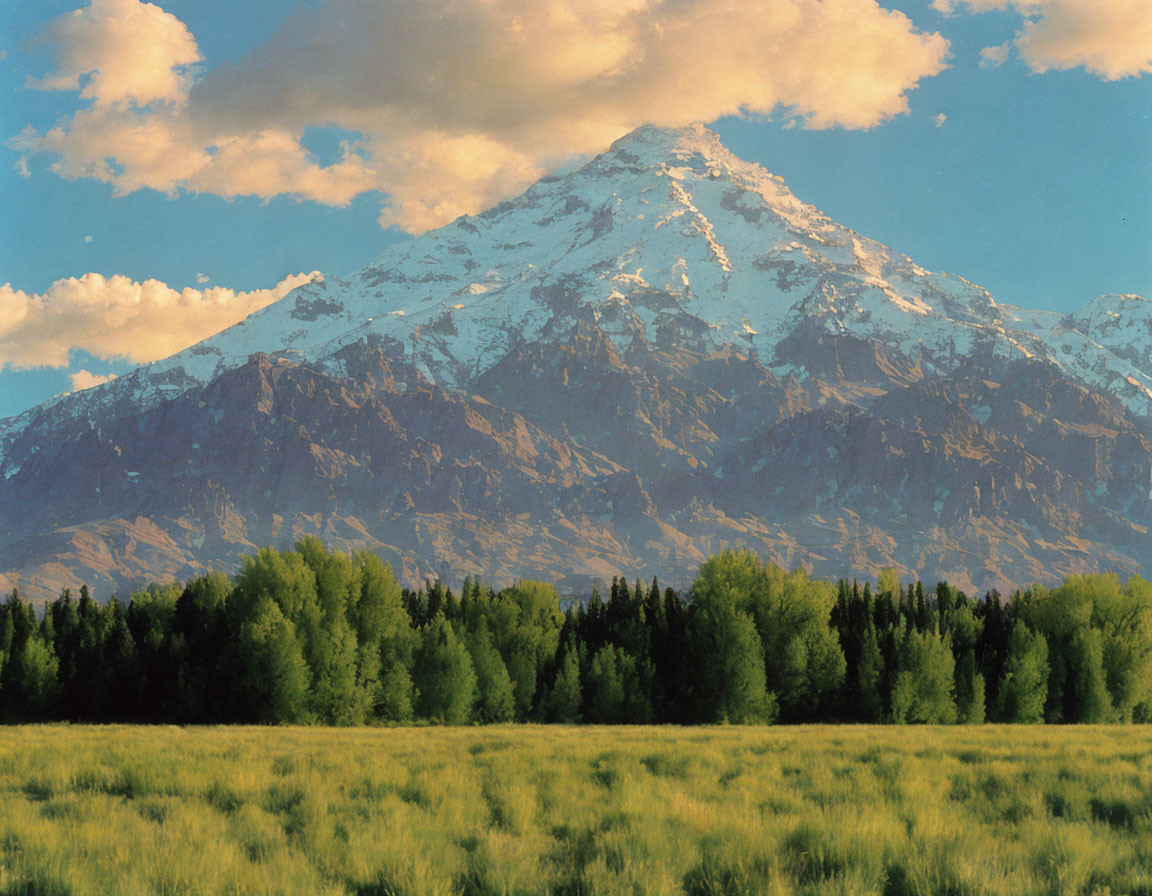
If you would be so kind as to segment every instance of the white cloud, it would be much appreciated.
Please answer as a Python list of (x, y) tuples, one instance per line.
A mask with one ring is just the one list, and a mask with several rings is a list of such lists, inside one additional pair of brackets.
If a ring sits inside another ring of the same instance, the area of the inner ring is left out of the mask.
[(1008, 41), (1003, 44), (984, 48), (980, 52), (980, 66), (983, 68), (990, 68), (997, 67), (1005, 63), (1010, 56), (1013, 43), (1012, 41)]
[[(768, 115), (779, 108), (809, 128), (869, 128), (907, 111), (907, 93), (944, 68), (949, 44), (940, 34), (923, 33), (903, 14), (871, 0), (327, 0), (315, 9), (300, 6), (275, 36), (234, 65), (222, 66), (191, 85), (188, 68), (201, 57), (192, 36), (175, 17), (139, 0), (94, 0), (91, 6), (55, 21), (43, 37), (57, 50), (58, 69), (38, 86), (78, 90), (93, 102), (44, 135), (28, 129), (11, 143), (20, 151), (51, 153), (53, 170), (67, 178), (97, 178), (121, 194), (144, 188), (266, 198), (284, 194), (340, 205), (365, 192), (380, 191), (389, 197), (381, 219), (418, 232), (506, 197), (573, 155), (596, 151), (640, 124), (678, 125), (736, 114)], [(301, 143), (306, 129), (330, 125), (358, 135), (330, 165), (319, 165)]]
[(155, 5), (134, 0), (92, 0), (91, 5), (51, 20), (39, 37), (55, 50), (58, 70), (42, 79), (32, 81), (31, 86), (46, 90), (79, 90), (82, 98), (91, 99), (99, 106), (126, 104), (145, 106), (154, 102), (182, 102), (186, 96), (189, 75), (186, 68), (202, 59), (196, 43), (186, 26), (177, 18)]
[(92, 373), (85, 369), (82, 369), (70, 375), (72, 391), (78, 391), (94, 387), (116, 379), (116, 374), (110, 374), (104, 375)]
[(934, 125), (936, 128), (940, 128), (947, 120), (947, 115), (941, 112), (936, 115), (933, 119)]
[(30, 178), (31, 174), (25, 157), (19, 157), (14, 165), (14, 169), (21, 178), (26, 179)]
[(9, 283), (0, 287), (0, 368), (66, 367), (71, 350), (82, 349), (101, 359), (126, 359), (139, 363), (161, 359), (214, 334), (279, 299), (293, 289), (320, 276), (319, 272), (288, 276), (271, 289), (240, 292), (220, 287), (176, 290), (153, 278), (139, 283), (119, 274), (108, 279), (97, 273), (56, 281), (41, 296), (14, 290)]
[[(1147, 0), (957, 0), (936, 0), (935, 6), (945, 12), (961, 6), (973, 12), (1014, 8), (1025, 17), (1023, 27), (1012, 42), (1027, 65), (1036, 73), (1081, 67), (1108, 81), (1152, 72), (1152, 11)], [(986, 48), (981, 54), (984, 65), (1001, 64), (1007, 57), (1007, 46)]]
[(1016, 43), (1023, 57), (1034, 71), (1063, 70), (1081, 66), (1109, 81), (1152, 71), (1152, 11), (1145, 0), (1047, 0), (1040, 7), (1040, 18), (1029, 20)]
[(211, 278), (207, 275), (203, 273), (197, 273), (196, 278), (197, 283), (202, 285), (210, 282)]

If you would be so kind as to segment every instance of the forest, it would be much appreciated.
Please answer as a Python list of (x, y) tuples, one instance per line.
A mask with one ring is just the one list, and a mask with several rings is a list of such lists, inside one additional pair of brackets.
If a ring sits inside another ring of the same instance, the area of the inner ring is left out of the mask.
[(133, 593), (129, 601), (97, 602), (84, 586), (76, 599), (67, 591), (39, 613), (14, 591), (0, 608), (0, 720), (10, 723), (36, 721), (351, 725), (424, 722), (449, 725), (508, 722), (659, 723), (1119, 723), (1152, 721), (1152, 584), (1137, 576), (1123, 583), (1114, 575), (1073, 576), (1054, 589), (1037, 586), (1003, 598), (994, 592), (975, 599), (946, 584), (902, 583), (888, 570), (876, 582), (814, 580), (802, 570), (786, 571), (745, 551), (727, 551), (707, 559), (687, 592), (615, 578), (608, 594), (566, 600), (546, 582), (522, 581), (498, 591), (467, 578), (459, 593), (434, 582), (414, 592), (400, 587), (389, 566), (372, 553), (334, 553), (309, 536), (289, 552), (267, 548), (245, 558), (235, 577), (216, 574)]

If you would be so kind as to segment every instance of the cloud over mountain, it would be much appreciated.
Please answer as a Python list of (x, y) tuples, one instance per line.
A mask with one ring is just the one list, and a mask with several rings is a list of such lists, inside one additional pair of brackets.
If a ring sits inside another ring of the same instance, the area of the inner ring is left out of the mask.
[[(200, 60), (199, 48), (183, 23), (157, 6), (133, 0), (92, 0), (92, 5), (52, 21), (41, 37), (56, 52), (57, 70), (36, 84), (45, 89), (76, 89), (92, 103), (44, 134), (28, 129), (12, 143), (20, 151), (55, 155), (54, 170), (66, 178), (94, 177), (125, 193), (144, 188), (266, 198), (284, 194), (339, 205), (374, 189), (390, 196), (380, 222), (419, 232), (512, 194), (570, 155), (590, 152), (640, 124), (677, 125), (735, 114), (769, 115), (782, 108), (812, 128), (868, 128), (907, 111), (907, 92), (944, 68), (949, 44), (938, 34), (920, 32), (909, 18), (869, 0), (461, 0), (454, 2), (328, 0), (315, 9), (300, 7), (263, 46), (191, 84), (189, 66)], [(306, 149), (306, 132), (315, 127), (336, 127), (349, 133), (336, 159), (323, 165)]]

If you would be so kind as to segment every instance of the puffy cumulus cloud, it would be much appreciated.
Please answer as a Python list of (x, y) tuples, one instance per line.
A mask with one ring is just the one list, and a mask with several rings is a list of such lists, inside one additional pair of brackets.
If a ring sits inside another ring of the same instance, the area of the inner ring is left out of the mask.
[(1064, 70), (1080, 66), (1101, 77), (1110, 80), (1152, 72), (1152, 11), (1145, 0), (1047, 0), (1040, 7), (1040, 17), (1028, 21), (1016, 43), (1023, 57), (1034, 71), (1043, 72), (1052, 69)]
[(947, 120), (947, 115), (941, 112), (934, 116), (933, 121), (935, 127), (938, 128), (942, 127)]
[[(809, 128), (869, 128), (907, 111), (907, 93), (945, 67), (949, 44), (940, 34), (920, 32), (909, 18), (872, 0), (326, 0), (316, 8), (299, 7), (271, 39), (234, 65), (224, 65), (189, 84), (187, 67), (200, 57), (195, 42), (180, 22), (155, 6), (134, 0), (93, 0), (91, 7), (54, 21), (42, 38), (56, 47), (60, 68), (39, 86), (78, 89), (94, 102), (44, 135), (28, 129), (11, 143), (24, 153), (50, 153), (54, 171), (67, 178), (97, 178), (122, 193), (144, 188), (266, 198), (284, 194), (337, 205), (370, 190), (387, 195), (381, 221), (418, 232), (507, 197), (569, 157), (598, 150), (640, 124), (677, 125), (737, 114), (771, 115), (778, 110)], [(337, 127), (356, 135), (329, 164), (321, 165), (301, 142), (310, 127)]]
[(429, 132), (483, 135), (530, 147), (555, 131), (559, 151), (594, 141), (596, 146), (641, 123), (679, 124), (747, 111), (769, 113), (778, 105), (796, 108), (816, 127), (870, 127), (907, 109), (905, 92), (942, 68), (948, 45), (940, 35), (920, 34), (908, 18), (868, 0), (461, 0), (452, 4), (407, 0), (330, 0), (318, 9), (299, 11), (272, 40), (236, 66), (217, 69), (192, 92), (199, 105), (238, 125), (257, 118), (289, 129), (330, 117), (348, 129), (373, 134)]
[(115, 195), (125, 195), (142, 188), (149, 188), (173, 195), (211, 159), (211, 155), (197, 143), (172, 110), (143, 111), (121, 107), (94, 106), (78, 112), (69, 120), (41, 135), (28, 127), (8, 144), (23, 153), (48, 153), (56, 158), (48, 168), (67, 179), (92, 178), (112, 185)]
[(192, 115), (234, 129), (252, 125), (296, 135), (311, 123), (326, 122), (363, 135), (358, 148), (368, 155), (378, 189), (391, 197), (380, 221), (417, 232), (480, 209), (524, 187), (570, 155), (597, 151), (639, 124), (678, 125), (740, 113), (768, 115), (781, 106), (810, 127), (868, 128), (907, 110), (907, 92), (943, 68), (949, 45), (940, 35), (920, 33), (909, 19), (870, 0), (464, 0), (449, 4), (409, 0), (330, 0), (317, 10), (300, 10), (273, 38), (234, 67), (219, 68), (196, 85), (191, 94)]
[(266, 198), (284, 194), (328, 204), (345, 205), (359, 194), (379, 188), (374, 173), (359, 154), (346, 150), (340, 162), (325, 166), (318, 165), (300, 143), (298, 133), (273, 128), (246, 133), (213, 137), (212, 155), (181, 180), (182, 185), (191, 190), (228, 197), (255, 196)]
[(53, 19), (41, 33), (40, 39), (55, 50), (57, 71), (31, 84), (45, 90), (80, 90), (81, 97), (94, 100), (97, 105), (129, 104), (144, 106), (157, 101), (178, 102), (185, 98), (188, 84), (188, 67), (202, 60), (196, 42), (184, 23), (158, 6), (133, 0), (92, 0), (90, 6)]
[(67, 367), (71, 350), (80, 349), (102, 359), (126, 359), (139, 363), (161, 359), (214, 334), (279, 299), (293, 289), (321, 277), (318, 272), (288, 276), (270, 289), (240, 292), (224, 288), (176, 290), (153, 278), (140, 283), (120, 275), (107, 278), (97, 273), (56, 281), (41, 296), (14, 290), (9, 283), (0, 287), (0, 368)]
[(85, 369), (81, 369), (70, 375), (72, 391), (79, 391), (97, 386), (116, 379), (117, 378), (115, 374), (102, 375), (93, 373)]
[(285, 193), (332, 204), (343, 204), (359, 193), (378, 188), (362, 157), (349, 150), (343, 163), (322, 167), (312, 160), (295, 135), (266, 128), (217, 129), (210, 122), (197, 129), (187, 107), (193, 64), (201, 59), (197, 43), (182, 22), (156, 5), (133, 0), (92, 0), (92, 5), (51, 21), (37, 40), (54, 49), (58, 70), (31, 84), (45, 90), (77, 90), (90, 104), (42, 135), (29, 127), (8, 142), (11, 147), (25, 153), (45, 153), (55, 158), (49, 168), (67, 179), (92, 178), (112, 185), (117, 196), (147, 187), (175, 196), (181, 189), (230, 197), (251, 195), (268, 198)]
[[(1028, 66), (1037, 73), (1081, 67), (1108, 81), (1152, 72), (1152, 11), (1147, 0), (956, 0), (935, 0), (934, 6), (945, 13), (961, 7), (974, 12), (1014, 8), (1025, 16), (1024, 25), (1013, 42)], [(982, 50), (982, 64), (998, 65), (1007, 59), (1008, 49), (1005, 45)]]

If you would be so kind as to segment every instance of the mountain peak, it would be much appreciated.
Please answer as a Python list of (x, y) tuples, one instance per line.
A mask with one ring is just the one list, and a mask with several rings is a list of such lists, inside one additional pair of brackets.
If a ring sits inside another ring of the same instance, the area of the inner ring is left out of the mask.
[(674, 179), (684, 183), (684, 176), (690, 174), (707, 181), (721, 179), (737, 189), (758, 194), (767, 205), (789, 217), (800, 216), (809, 225), (813, 214), (819, 216), (819, 212), (800, 203), (791, 193), (782, 179), (755, 162), (744, 160), (730, 151), (715, 132), (699, 123), (675, 127), (641, 126), (613, 143), (608, 150), (590, 162), (585, 171), (594, 175), (613, 174), (622, 168), (627, 171), (654, 171), (661, 175), (671, 174)]
[(610, 147), (609, 153), (627, 153), (656, 162), (667, 161), (671, 158), (683, 158), (697, 154), (711, 161), (727, 161), (734, 158), (721, 141), (718, 135), (700, 122), (677, 127), (661, 127), (653, 125), (643, 125), (615, 141)]

